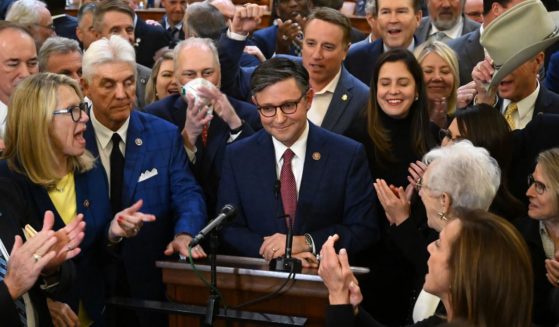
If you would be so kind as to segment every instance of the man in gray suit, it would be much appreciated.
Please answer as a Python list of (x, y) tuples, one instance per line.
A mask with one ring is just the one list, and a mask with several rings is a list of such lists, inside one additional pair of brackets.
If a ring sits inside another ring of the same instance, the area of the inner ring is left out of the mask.
[[(98, 40), (103, 37), (108, 38), (113, 34), (119, 35), (128, 40), (133, 45), (135, 44), (134, 33), (134, 12), (127, 4), (119, 0), (112, 0), (98, 4), (93, 17), (93, 26)], [(136, 81), (136, 97), (137, 107), (144, 108), (145, 88), (146, 84), (151, 74), (151, 69), (136, 63), (137, 76)]]
[(422, 43), (430, 38), (434, 37), (438, 40), (445, 42), (479, 29), (480, 24), (467, 18), (463, 14), (464, 0), (426, 0), (429, 16), (423, 18), (415, 34), (418, 44)]
[(464, 85), (472, 81), (471, 73), (476, 64), (484, 59), (484, 50), (480, 43), (480, 37), (482, 32), (491, 22), (505, 11), (523, 0), (484, 0), (484, 10), (483, 8), (484, 21), (481, 28), (448, 42), (448, 44), (456, 53), (459, 60), (460, 85)]

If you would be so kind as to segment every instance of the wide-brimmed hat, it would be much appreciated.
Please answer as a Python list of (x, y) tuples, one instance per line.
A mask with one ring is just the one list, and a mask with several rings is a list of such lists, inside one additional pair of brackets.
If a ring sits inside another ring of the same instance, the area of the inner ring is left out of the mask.
[(484, 31), (480, 41), (481, 45), (487, 50), (494, 63), (495, 71), (489, 87), (495, 86), (507, 75), (513, 71), (525, 62), (554, 43), (559, 39), (559, 28), (556, 23), (559, 19), (558, 12), (548, 13), (543, 3), (539, 0), (526, 0), (514, 6), (495, 19)]

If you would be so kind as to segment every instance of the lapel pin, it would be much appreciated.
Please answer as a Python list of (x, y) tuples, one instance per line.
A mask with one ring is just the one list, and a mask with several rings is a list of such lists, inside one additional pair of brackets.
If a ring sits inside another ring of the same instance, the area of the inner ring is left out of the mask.
[(136, 138), (135, 140), (135, 144), (138, 146), (140, 146), (144, 143), (143, 142), (140, 138)]
[(343, 102), (344, 101), (347, 101), (348, 97), (347, 94), (343, 94), (341, 98)]
[(312, 154), (312, 158), (316, 161), (320, 160), (321, 158), (321, 154), (319, 152), (315, 152)]
[(89, 200), (85, 199), (87, 200), (84, 200), (83, 205), (84, 208), (88, 208), (90, 204)]

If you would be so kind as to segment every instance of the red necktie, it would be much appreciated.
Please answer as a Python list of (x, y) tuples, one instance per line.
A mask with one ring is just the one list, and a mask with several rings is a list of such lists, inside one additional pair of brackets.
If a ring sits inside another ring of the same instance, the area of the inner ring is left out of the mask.
[(287, 223), (293, 223), (295, 218), (296, 211), (297, 205), (297, 193), (296, 184), (292, 168), (291, 162), (294, 155), (293, 151), (291, 149), (287, 149), (282, 156), (283, 162), (280, 174), (281, 196), (285, 215), (287, 215)]
[(205, 147), (207, 143), (208, 133), (208, 128), (209, 128), (208, 124), (205, 124), (203, 127), (202, 134), (201, 132), (202, 143)]

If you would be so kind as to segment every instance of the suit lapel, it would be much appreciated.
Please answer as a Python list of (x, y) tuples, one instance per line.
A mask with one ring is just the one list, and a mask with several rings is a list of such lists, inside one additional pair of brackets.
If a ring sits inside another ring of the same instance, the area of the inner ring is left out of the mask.
[(308, 230), (305, 226), (306, 224), (304, 213), (308, 211), (309, 207), (305, 208), (306, 204), (320, 203), (320, 201), (314, 198), (320, 194), (317, 191), (323, 177), (328, 159), (328, 153), (324, 147), (324, 140), (320, 138), (321, 129), (309, 122), (309, 131), (303, 171), (297, 206), (297, 211), (294, 229), (294, 234), (301, 234), (301, 231)]
[(253, 159), (255, 163), (252, 167), (254, 167), (254, 176), (261, 181), (262, 188), (256, 192), (263, 194), (264, 203), (260, 204), (269, 208), (266, 217), (261, 217), (264, 219), (273, 219), (273, 224), (275, 229), (284, 233), (287, 231), (285, 220), (280, 218), (284, 213), (281, 198), (281, 194), (276, 187), (279, 180), (276, 170), (276, 162), (274, 146), (270, 135), (262, 130), (257, 137), (257, 147)]
[(138, 182), (138, 178), (141, 174), (141, 170), (143, 159), (143, 155), (145, 145), (142, 144), (146, 141), (142, 141), (142, 134), (144, 127), (138, 113), (132, 111), (131, 113), (127, 136), (124, 173), (123, 187), (123, 207), (126, 207), (132, 204), (131, 202), (136, 186)]
[(351, 90), (353, 87), (353, 83), (350, 78), (350, 76), (343, 66), (342, 67), (340, 78), (336, 87), (329, 106), (323, 121), (321, 127), (330, 130), (334, 130), (335, 126), (351, 101), (352, 95)]

